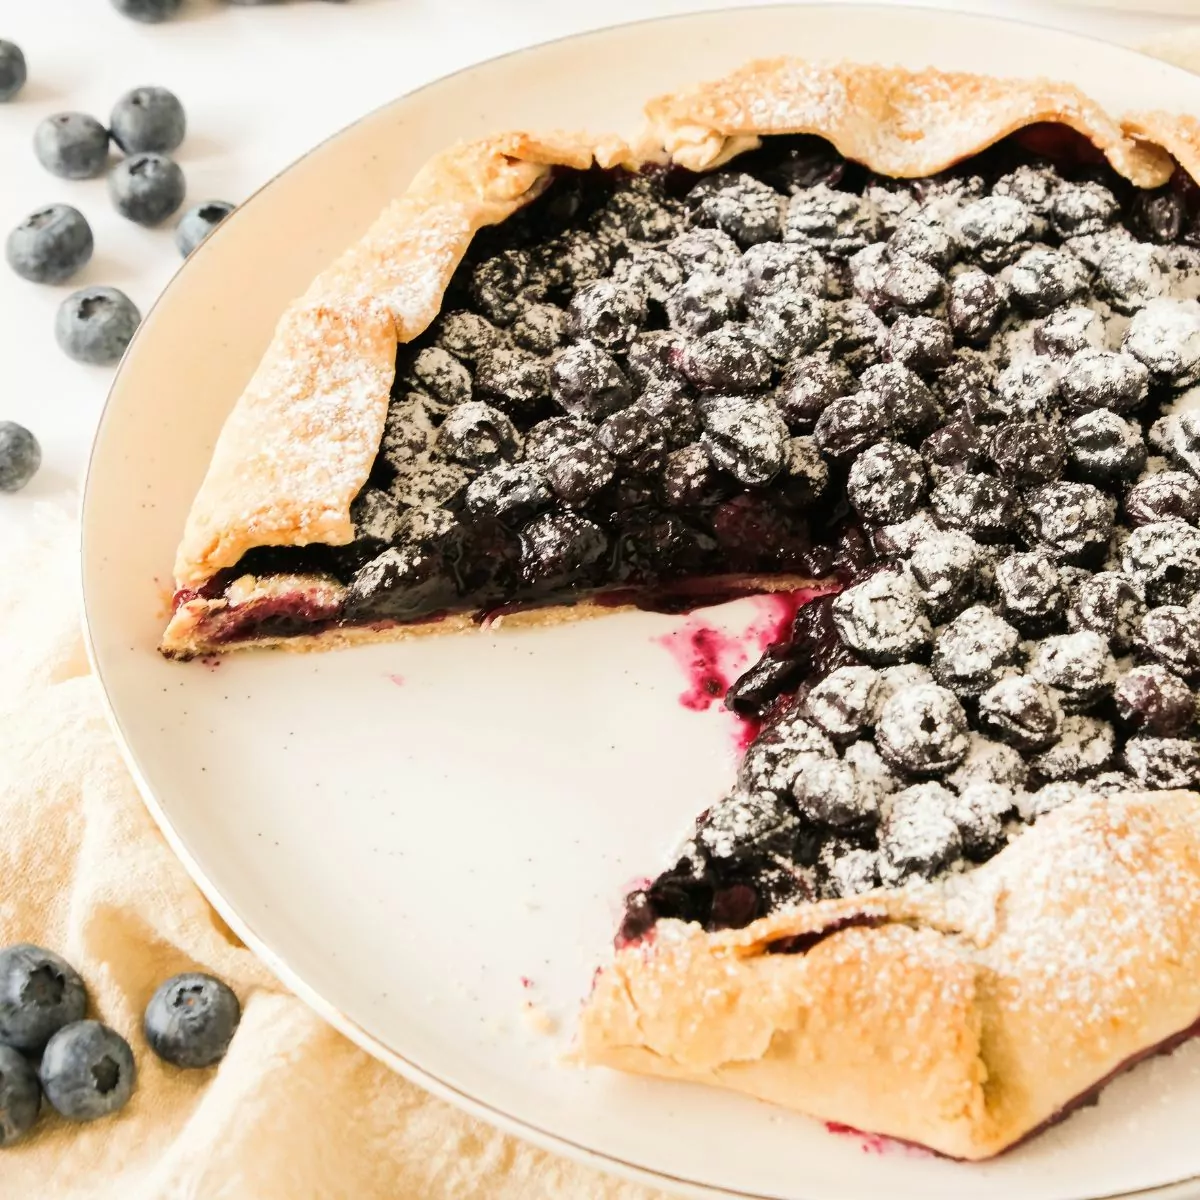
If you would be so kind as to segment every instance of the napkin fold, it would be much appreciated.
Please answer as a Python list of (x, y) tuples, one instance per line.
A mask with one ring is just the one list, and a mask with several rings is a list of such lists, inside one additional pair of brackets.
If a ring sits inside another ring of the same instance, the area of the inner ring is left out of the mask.
[[(138, 1086), (122, 1114), (87, 1125), (72, 1125), (45, 1108), (30, 1138), (0, 1152), (0, 1197), (64, 1200), (611, 1200), (666, 1200), (663, 1193), (615, 1180), (514, 1139), (422, 1091), (358, 1049), (280, 985), (205, 901), (155, 826), (126, 770), (103, 714), (99, 685), (90, 673), (78, 626), (78, 526), (64, 510), (44, 501), (0, 523), (0, 767), (0, 945), (26, 940), (57, 950), (78, 968), (89, 987), (90, 1012), (128, 1038), (137, 1060)], [(186, 1072), (159, 1062), (141, 1036), (141, 1013), (158, 984), (184, 970), (206, 970), (230, 983), (243, 1005), (243, 1018), (225, 1060), (213, 1069)]]

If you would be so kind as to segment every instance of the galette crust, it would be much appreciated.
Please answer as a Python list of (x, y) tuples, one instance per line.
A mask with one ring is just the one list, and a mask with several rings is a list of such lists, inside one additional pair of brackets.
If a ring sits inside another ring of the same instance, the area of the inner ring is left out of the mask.
[[(1187, 791), (1079, 799), (1042, 818), (984, 866), (931, 884), (812, 904), (766, 917), (741, 930), (707, 934), (694, 925), (660, 921), (651, 940), (620, 951), (598, 978), (581, 1020), (577, 1058), (587, 1064), (722, 1086), (854, 1128), (904, 1139), (959, 1159), (988, 1158), (1035, 1131), (1123, 1066), (1200, 1021), (1200, 797)], [(833, 929), (804, 953), (770, 953), (782, 939)]]

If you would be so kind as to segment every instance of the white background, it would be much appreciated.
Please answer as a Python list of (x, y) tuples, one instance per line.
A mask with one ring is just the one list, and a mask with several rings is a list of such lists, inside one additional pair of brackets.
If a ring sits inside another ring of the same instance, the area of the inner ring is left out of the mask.
[[(84, 211), (96, 235), (94, 260), (70, 284), (53, 288), (24, 282), (0, 263), (0, 419), (18, 420), (34, 431), (44, 445), (44, 469), (23, 497), (68, 496), (77, 483), (113, 371), (74, 365), (57, 348), (53, 334), (54, 311), (65, 294), (84, 284), (111, 284), (124, 289), (145, 313), (180, 263), (168, 225), (149, 231), (120, 219), (109, 206), (105, 180), (62, 181), (43, 171), (31, 151), (32, 132), (41, 117), (66, 109), (83, 110), (105, 121), (115, 98), (132, 86), (159, 83), (177, 92), (188, 111), (189, 135), (177, 154), (188, 180), (187, 206), (213, 197), (239, 202), (312, 145), (383, 102), (464, 65), (538, 41), (621, 21), (730, 4), (701, 0), (353, 0), (343, 5), (306, 0), (258, 8), (226, 7), (217, 0), (185, 0), (184, 16), (164, 25), (140, 25), (119, 15), (106, 0), (0, 0), (0, 35), (23, 46), (31, 79), (16, 101), (0, 105), (0, 236), (36, 207), (52, 202), (69, 202)], [(1188, 24), (1179, 18), (1149, 16), (1147, 9), (1179, 7), (1184, 0), (1132, 0), (1139, 16), (1026, 0), (944, 0), (940, 6), (1022, 17), (1135, 44)], [(0, 521), (19, 513), (22, 501), (0, 496)]]

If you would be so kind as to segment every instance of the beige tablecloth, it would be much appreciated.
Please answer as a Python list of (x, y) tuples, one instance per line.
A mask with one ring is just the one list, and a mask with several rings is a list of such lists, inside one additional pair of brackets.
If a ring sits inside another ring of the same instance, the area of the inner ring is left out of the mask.
[[(0, 945), (25, 939), (59, 950), (79, 968), (88, 984), (94, 1012), (131, 1040), (141, 1073), (134, 1099), (120, 1116), (79, 1128), (45, 1115), (30, 1140), (0, 1153), (0, 1200), (42, 1196), (58, 1200), (663, 1200), (666, 1194), (614, 1180), (505, 1136), (394, 1075), (343, 1038), (281, 987), (223, 923), (195, 888), (145, 811), (106, 726), (78, 632), (75, 522), (48, 504), (12, 532), (6, 521), (0, 577)], [(243, 1020), (225, 1061), (211, 1071), (181, 1072), (159, 1064), (140, 1035), (140, 1014), (158, 982), (184, 969), (205, 969), (229, 981), (243, 1002)], [(1194, 70), (1200, 63), (1199, 27), (1148, 49)]]

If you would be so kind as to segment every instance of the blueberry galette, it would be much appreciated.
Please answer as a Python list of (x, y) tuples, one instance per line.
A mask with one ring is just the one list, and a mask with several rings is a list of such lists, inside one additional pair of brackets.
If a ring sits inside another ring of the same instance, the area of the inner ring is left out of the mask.
[(581, 1020), (582, 1061), (722, 1086), (969, 1160), (997, 1154), (1085, 1101), (1119, 1070), (1200, 1028), (1200, 754), (1195, 687), (1200, 670), (1200, 123), (1153, 112), (1116, 122), (1068, 85), (778, 60), (652, 104), (640, 141), (514, 135), (454, 148), (431, 162), (369, 232), (285, 313), (263, 362), (225, 424), (178, 550), (176, 607), (161, 648), (173, 658), (268, 643), (296, 648), (600, 613), (628, 604), (681, 609), (757, 590), (821, 586), (785, 636), (730, 688), (725, 703), (756, 728), (730, 792), (704, 812), (666, 871), (628, 896), (613, 963), (600, 973)]

